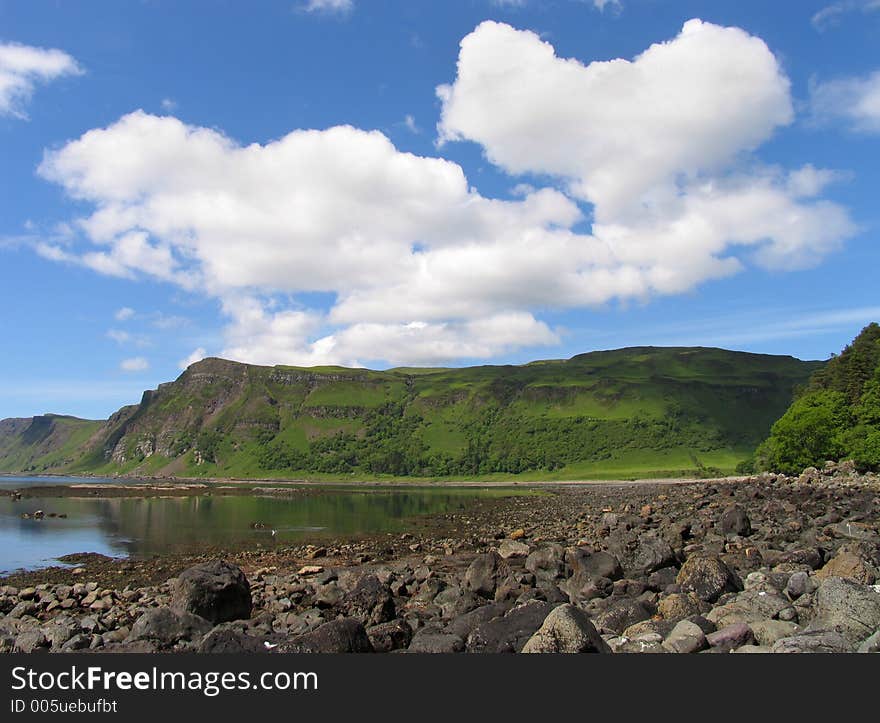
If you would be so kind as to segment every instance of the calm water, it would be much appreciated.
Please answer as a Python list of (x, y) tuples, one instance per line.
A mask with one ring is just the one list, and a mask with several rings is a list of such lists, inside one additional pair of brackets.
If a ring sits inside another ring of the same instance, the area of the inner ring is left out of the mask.
[[(212, 496), (165, 498), (43, 498), (14, 500), (0, 497), (0, 572), (24, 568), (32, 569), (57, 563), (55, 558), (75, 552), (95, 552), (110, 556), (144, 556), (232, 543), (264, 548), (338, 535), (407, 530), (406, 519), (419, 515), (459, 511), (479, 497), (523, 494), (514, 490), (458, 488), (409, 488), (304, 492), (290, 497)], [(22, 519), (22, 513), (32, 513), (41, 508), (45, 513), (66, 514), (67, 518)], [(252, 523), (262, 523), (267, 529), (252, 529)]]

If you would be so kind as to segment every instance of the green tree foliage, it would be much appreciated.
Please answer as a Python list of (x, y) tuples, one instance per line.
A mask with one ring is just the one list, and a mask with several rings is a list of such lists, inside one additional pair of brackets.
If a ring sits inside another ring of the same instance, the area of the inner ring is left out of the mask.
[(699, 422), (683, 420), (675, 411), (660, 419), (597, 420), (586, 417), (558, 418), (537, 418), (511, 412), (500, 404), (486, 407), (480, 414), (465, 425), (466, 445), (461, 452), (454, 454), (432, 451), (420, 439), (416, 431), (425, 424), (422, 416), (407, 412), (404, 403), (390, 403), (367, 413), (363, 434), (344, 432), (312, 440), (306, 453), (282, 442), (265, 442), (258, 456), (258, 464), (262, 470), (295, 470), (342, 474), (361, 472), (402, 476), (480, 475), (496, 473), (514, 474), (539, 470), (554, 471), (568, 464), (586, 459), (601, 461), (624, 449), (669, 449), (685, 445), (697, 451), (710, 451), (724, 444), (717, 430)]
[(880, 469), (880, 325), (872, 323), (863, 330), (855, 340), (812, 377), (805, 390), (798, 396), (789, 409), (773, 426), (769, 437), (756, 451), (756, 463), (758, 468), (794, 474), (809, 466), (817, 466), (829, 459), (852, 459), (861, 469)]

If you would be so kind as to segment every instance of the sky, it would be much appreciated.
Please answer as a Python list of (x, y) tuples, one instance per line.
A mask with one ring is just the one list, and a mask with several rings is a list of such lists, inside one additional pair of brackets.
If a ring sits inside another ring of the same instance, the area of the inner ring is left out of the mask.
[(101, 419), (206, 355), (262, 364), (392, 367), (522, 363), (629, 345), (703, 345), (821, 360), (838, 351), (868, 322), (880, 319), (877, 240), (880, 163), (880, 0), (618, 0), (299, 0), (243, 2), (0, 0), (0, 418), (54, 412)]

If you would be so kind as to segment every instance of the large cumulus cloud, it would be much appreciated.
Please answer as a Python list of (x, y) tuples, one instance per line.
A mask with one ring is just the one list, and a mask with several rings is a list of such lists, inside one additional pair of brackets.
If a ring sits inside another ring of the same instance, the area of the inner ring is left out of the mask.
[[(744, 271), (751, 265), (790, 269), (815, 264), (855, 229), (845, 209), (820, 197), (835, 174), (808, 165), (790, 170), (760, 165), (753, 151), (794, 118), (788, 81), (766, 44), (745, 31), (689, 21), (678, 36), (629, 60), (589, 63), (561, 58), (535, 34), (487, 21), (463, 39), (455, 81), (441, 89), (440, 142), (477, 141), (491, 161), (522, 183), (523, 193), (508, 199), (489, 198), (472, 189), (461, 166), (440, 157), (421, 157), (398, 150), (384, 134), (343, 125), (323, 130), (295, 130), (275, 142), (243, 146), (214, 129), (189, 126), (177, 119), (135, 112), (46, 154), (39, 172), (93, 209), (76, 223), (81, 238), (68, 245), (42, 245), (43, 255), (119, 276), (150, 276), (217, 298), (228, 318), (226, 355), (266, 363), (440, 363), (466, 358), (489, 358), (516, 348), (557, 343), (559, 334), (538, 317), (545, 309), (586, 307), (614, 300), (684, 292), (705, 281)], [(328, 309), (301, 301), (305, 292), (323, 292), (333, 299)]]

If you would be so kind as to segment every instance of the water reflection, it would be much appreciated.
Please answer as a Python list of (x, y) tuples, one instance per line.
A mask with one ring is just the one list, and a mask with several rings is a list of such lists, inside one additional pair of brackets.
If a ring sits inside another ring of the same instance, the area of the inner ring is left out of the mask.
[[(461, 510), (478, 497), (510, 495), (513, 491), (495, 490), (409, 488), (377, 491), (341, 491), (301, 494), (285, 497), (231, 496), (204, 496), (165, 498), (47, 498), (15, 500), (0, 497), (0, 571), (45, 566), (60, 556), (75, 552), (96, 552), (107, 555), (143, 556), (233, 543), (264, 547), (328, 536), (405, 530), (405, 518)], [(48, 515), (42, 520), (22, 519), (22, 513), (30, 514), (40, 508)]]

